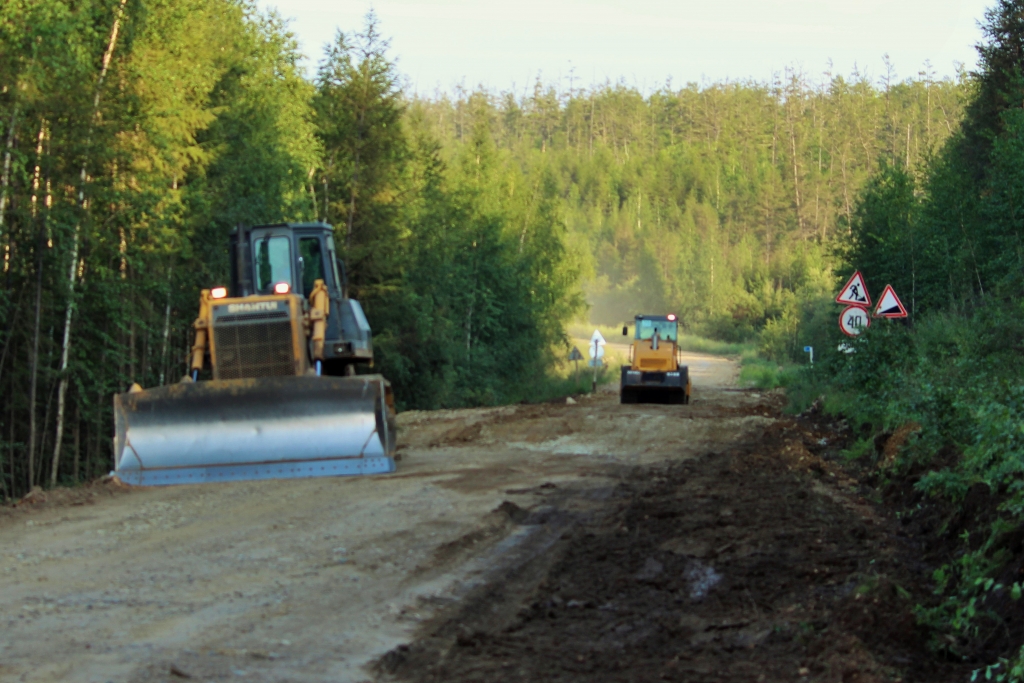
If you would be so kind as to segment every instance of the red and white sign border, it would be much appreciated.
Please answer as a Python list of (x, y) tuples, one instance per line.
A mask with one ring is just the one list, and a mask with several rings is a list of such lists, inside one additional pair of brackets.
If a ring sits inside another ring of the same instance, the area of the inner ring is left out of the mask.
[(871, 321), (871, 316), (869, 311), (862, 306), (856, 305), (850, 305), (844, 308), (839, 317), (838, 324), (841, 331), (849, 337), (857, 337), (861, 333), (853, 334), (847, 331), (843, 326), (843, 319), (848, 312), (852, 309), (856, 309), (860, 311), (864, 314), (865, 322), (863, 329), (870, 327)]
[[(892, 286), (887, 284), (882, 294), (879, 298), (876, 306), (874, 316), (891, 319), (908, 318), (908, 313), (902, 302), (896, 294)], [(881, 304), (889, 293), (891, 293), (900, 310), (896, 313), (880, 313)]]
[[(864, 308), (870, 308), (872, 303), (870, 295), (867, 288), (866, 283), (861, 271), (857, 270), (850, 278), (845, 285), (841, 288), (840, 293), (835, 299), (836, 303), (844, 304)], [(843, 295), (847, 290), (857, 279), (863, 288), (866, 302), (859, 302), (849, 299), (843, 299)]]

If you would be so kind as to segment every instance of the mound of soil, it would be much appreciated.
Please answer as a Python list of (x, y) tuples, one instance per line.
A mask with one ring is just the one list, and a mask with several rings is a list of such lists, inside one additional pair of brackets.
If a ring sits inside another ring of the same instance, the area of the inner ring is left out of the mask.
[(115, 477), (105, 476), (75, 487), (45, 490), (37, 486), (29, 493), (11, 504), (0, 506), (0, 522), (21, 518), (25, 515), (44, 510), (69, 506), (91, 505), (101, 500), (114, 496), (123, 495), (139, 489), (122, 483)]
[(853, 493), (859, 485), (820, 453), (827, 448), (830, 435), (812, 424), (780, 419), (752, 446), (680, 462), (666, 468), (635, 468), (604, 506), (563, 539), (557, 558), (537, 582), (491, 585), (427, 625), (417, 641), (388, 653), (376, 666), (380, 678), (416, 682), (451, 681), (683, 681), (690, 682), (816, 681), (842, 683), (964, 680), (965, 668), (939, 659), (927, 649), (927, 635), (916, 624), (912, 608), (927, 593), (897, 525)]

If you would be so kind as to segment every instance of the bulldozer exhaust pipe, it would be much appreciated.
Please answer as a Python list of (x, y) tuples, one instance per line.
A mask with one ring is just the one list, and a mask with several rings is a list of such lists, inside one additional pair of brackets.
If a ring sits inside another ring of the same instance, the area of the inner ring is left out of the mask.
[(221, 380), (197, 383), (187, 382), (115, 396), (114, 474), (127, 484), (160, 485), (258, 479), (379, 474), (394, 472), (395, 431), (387, 381), (377, 374), (352, 377), (275, 377), (241, 380)]

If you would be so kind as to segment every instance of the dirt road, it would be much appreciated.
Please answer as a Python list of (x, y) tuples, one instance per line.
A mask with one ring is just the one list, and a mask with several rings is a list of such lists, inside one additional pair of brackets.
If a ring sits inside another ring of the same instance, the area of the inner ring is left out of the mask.
[[(280, 681), (449, 680), (804, 680), (869, 681), (897, 670), (850, 631), (843, 646), (808, 655), (817, 623), (832, 614), (829, 600), (851, 600), (872, 556), (882, 552), (869, 510), (843, 491), (841, 479), (803, 480), (791, 469), (817, 458), (803, 446), (830, 438), (803, 432), (787, 441), (779, 434), (778, 398), (735, 388), (736, 367), (728, 360), (695, 354), (688, 358), (695, 386), (690, 406), (620, 406), (612, 389), (574, 403), (401, 414), (399, 473), (376, 478), (276, 481), (130, 490), (101, 486), (0, 513), (0, 681), (129, 681), (220, 680)], [(799, 443), (788, 464), (757, 447), (770, 442), (774, 451)]]

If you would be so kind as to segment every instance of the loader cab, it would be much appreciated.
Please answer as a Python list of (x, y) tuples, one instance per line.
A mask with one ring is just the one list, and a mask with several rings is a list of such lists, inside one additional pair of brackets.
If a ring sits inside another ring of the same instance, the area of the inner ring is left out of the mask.
[(348, 298), (344, 265), (336, 254), (333, 227), (325, 223), (286, 223), (253, 227), (237, 226), (229, 238), (231, 261), (231, 297), (242, 297), (280, 293), (276, 286), (287, 282), (289, 291), (307, 301), (317, 279), (323, 279), (330, 297), (330, 314), (328, 318), (324, 351), (324, 374), (335, 375), (349, 374), (354, 363), (372, 363), (372, 334), (368, 322), (358, 301)]
[[(630, 346), (629, 359), (634, 370), (646, 369), (654, 369), (665, 371), (674, 367), (677, 362), (678, 319), (675, 314), (667, 315), (636, 315), (634, 323), (634, 340)], [(623, 326), (623, 335), (628, 337), (628, 326)]]
[[(663, 342), (670, 342), (675, 345), (678, 341), (678, 319), (676, 315), (671, 314), (662, 316), (650, 315), (636, 315), (634, 325), (634, 339), (638, 341), (650, 341), (659, 345)], [(628, 337), (628, 326), (623, 326), (623, 335)]]
[(678, 321), (675, 315), (660, 316), (638, 315), (635, 319), (635, 340), (652, 340), (656, 337), (661, 341), (670, 341), (674, 343), (678, 340)]

